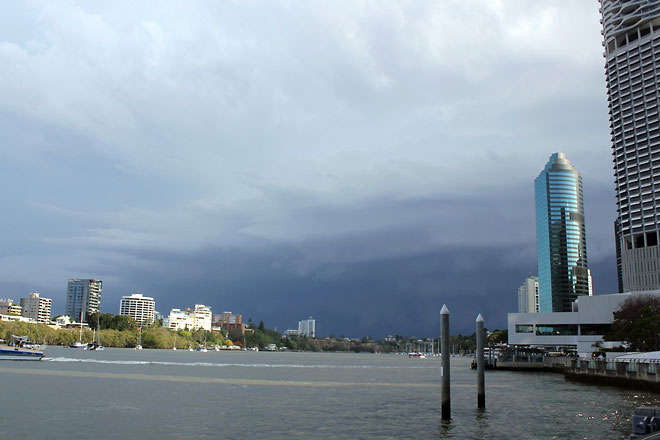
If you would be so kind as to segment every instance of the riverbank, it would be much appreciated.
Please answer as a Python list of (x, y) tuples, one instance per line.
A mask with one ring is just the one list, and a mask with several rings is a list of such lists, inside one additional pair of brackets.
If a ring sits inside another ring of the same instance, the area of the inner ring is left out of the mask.
[(556, 356), (530, 357), (507, 358), (498, 360), (498, 369), (510, 371), (531, 371), (563, 374), (566, 380), (596, 385), (611, 386), (639, 389), (660, 393), (660, 353), (647, 353), (624, 355), (608, 359), (592, 359)]

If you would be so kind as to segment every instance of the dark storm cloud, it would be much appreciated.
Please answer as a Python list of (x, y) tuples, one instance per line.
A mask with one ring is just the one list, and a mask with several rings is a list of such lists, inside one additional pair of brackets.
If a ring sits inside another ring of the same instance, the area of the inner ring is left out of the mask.
[(145, 5), (119, 2), (99, 4), (37, 1), (4, 7), (0, 20), (0, 169), (3, 239), (0, 254), (0, 296), (17, 298), (34, 288), (53, 298), (55, 311), (62, 312), (67, 278), (96, 276), (104, 280), (104, 309), (115, 313), (120, 296), (136, 290), (156, 297), (159, 311), (200, 301), (285, 327), (311, 314), (319, 318), (321, 334), (431, 333), (443, 301), (455, 311), (458, 330), (473, 321), (472, 303), (484, 304), (483, 314), (503, 326), (506, 311), (515, 310), (516, 289), (524, 277), (536, 271), (533, 182), (552, 152), (563, 151), (584, 176), (589, 254), (598, 293), (611, 292), (613, 198), (606, 105), (597, 5), (592, 3), (471, 1), (465, 2), (275, 2), (257, 5), (240, 2)]

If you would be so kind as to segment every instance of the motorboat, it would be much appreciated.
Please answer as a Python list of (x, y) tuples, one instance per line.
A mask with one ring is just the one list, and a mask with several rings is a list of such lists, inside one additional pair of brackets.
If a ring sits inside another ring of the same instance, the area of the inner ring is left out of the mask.
[(409, 354), (408, 352), (408, 357), (411, 358), (422, 359), (426, 359), (426, 355), (424, 353), (418, 352), (410, 352)]
[(197, 347), (196, 351), (200, 352), (204, 352), (204, 353), (208, 352), (207, 348), (204, 346), (200, 346), (198, 347)]
[(77, 341), (69, 344), (70, 349), (71, 348), (76, 348), (87, 349), (87, 344), (82, 343), (81, 340), (79, 340)]
[(34, 344), (28, 341), (28, 336), (16, 336), (12, 335), (10, 342), (6, 344), (4, 340), (0, 340), (0, 359), (21, 360), (41, 360), (45, 354), (42, 349), (32, 348), (39, 344)]

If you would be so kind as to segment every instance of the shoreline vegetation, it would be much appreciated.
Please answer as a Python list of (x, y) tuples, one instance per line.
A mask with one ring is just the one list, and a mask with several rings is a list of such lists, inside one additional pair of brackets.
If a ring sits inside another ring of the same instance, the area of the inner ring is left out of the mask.
[[(177, 349), (196, 348), (203, 345), (209, 348), (219, 346), (264, 349), (273, 343), (278, 349), (307, 351), (392, 353), (411, 351), (431, 351), (431, 340), (422, 341), (414, 337), (396, 336), (387, 341), (383, 340), (374, 341), (369, 336), (358, 339), (331, 336), (324, 338), (314, 338), (302, 336), (285, 337), (273, 330), (265, 328), (263, 321), (258, 324), (250, 323), (249, 330), (244, 335), (237, 331), (228, 334), (215, 331), (199, 330), (183, 330), (175, 331), (162, 327), (158, 322), (151, 325), (142, 327), (141, 344), (144, 349), (171, 349), (176, 345)], [(80, 331), (78, 327), (55, 329), (46, 325), (21, 322), (0, 322), (0, 339), (8, 340), (13, 335), (26, 335), (35, 342), (52, 346), (66, 346), (79, 340)], [(139, 326), (132, 318), (119, 315), (101, 314), (98, 318), (101, 327), (100, 342), (104, 347), (123, 348), (134, 348), (138, 342)], [(474, 350), (475, 334), (468, 336), (452, 336), (452, 345), (456, 352), (470, 352)], [(82, 343), (91, 343), (95, 335), (98, 341), (97, 318), (95, 315), (88, 318), (90, 328), (84, 328), (82, 334)], [(500, 331), (498, 339), (507, 336)], [(437, 338), (434, 343), (437, 352)]]

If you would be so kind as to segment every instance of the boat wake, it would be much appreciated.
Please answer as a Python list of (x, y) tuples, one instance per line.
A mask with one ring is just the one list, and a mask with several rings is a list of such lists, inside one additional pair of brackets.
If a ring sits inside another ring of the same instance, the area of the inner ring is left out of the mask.
[(100, 364), (133, 365), (148, 365), (171, 366), (200, 367), (238, 367), (261, 368), (298, 368), (321, 369), (423, 369), (429, 367), (421, 365), (399, 366), (381, 366), (359, 365), (339, 365), (317, 364), (313, 365), (295, 364), (276, 364), (254, 363), (223, 363), (201, 362), (181, 362), (159, 361), (121, 360), (86, 359), (63, 357), (59, 357), (45, 358), (41, 361), (47, 362), (83, 363)]

